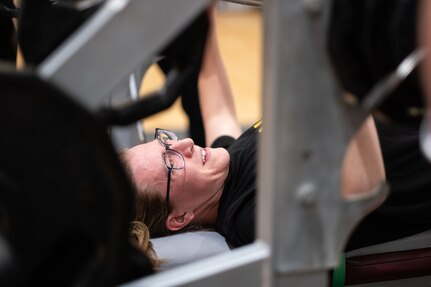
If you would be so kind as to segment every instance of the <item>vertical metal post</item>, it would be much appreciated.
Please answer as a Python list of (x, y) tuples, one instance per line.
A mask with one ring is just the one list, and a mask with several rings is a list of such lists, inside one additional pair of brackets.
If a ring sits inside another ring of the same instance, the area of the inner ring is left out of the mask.
[(340, 193), (341, 167), (344, 154), (350, 140), (362, 121), (366, 118), (367, 113), (357, 106), (349, 106), (341, 101), (341, 97), (326, 54), (325, 39), (330, 0), (269, 0), (264, 2), (264, 88), (263, 92), (264, 106), (264, 126), (259, 161), (258, 237), (271, 245), (272, 257), (265, 262), (264, 271), (265, 286), (328, 286), (327, 271), (337, 265), (347, 237), (355, 224), (366, 214), (366, 210), (380, 202), (385, 195), (381, 192), (364, 200), (345, 202)]

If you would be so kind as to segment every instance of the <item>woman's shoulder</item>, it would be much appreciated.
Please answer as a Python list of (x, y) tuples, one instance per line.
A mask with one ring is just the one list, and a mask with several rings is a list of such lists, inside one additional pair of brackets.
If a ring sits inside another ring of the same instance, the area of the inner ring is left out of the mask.
[(235, 140), (235, 138), (231, 136), (227, 135), (222, 135), (224, 136), (219, 136), (219, 137), (215, 139), (211, 146), (211, 148), (219, 148), (221, 147), (227, 149), (230, 147)]

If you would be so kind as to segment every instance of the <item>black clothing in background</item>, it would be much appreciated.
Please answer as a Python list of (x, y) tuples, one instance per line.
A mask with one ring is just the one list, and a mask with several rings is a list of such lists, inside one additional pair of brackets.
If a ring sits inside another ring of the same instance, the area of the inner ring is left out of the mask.
[(232, 247), (236, 247), (252, 243), (255, 237), (255, 216), (256, 212), (255, 208), (256, 198), (256, 175), (257, 166), (256, 157), (258, 138), (257, 136), (261, 129), (261, 122), (259, 122), (247, 130), (236, 140), (232, 143), (228, 149), (230, 156), (229, 172), (225, 184), (219, 206), (217, 221), (215, 227), (218, 232), (225, 237), (228, 244)]
[(394, 240), (416, 234), (429, 229), (431, 225), (431, 164), (425, 159), (420, 150), (419, 143), (419, 125), (403, 126), (387, 125), (380, 122), (376, 119), (376, 124), (385, 165), (387, 182), (390, 186), (390, 194), (384, 203), (363, 220), (355, 230), (349, 241), (346, 249), (350, 250), (362, 247)]
[(17, 49), (16, 31), (11, 19), (5, 15), (0, 11), (0, 60), (9, 62), (16, 63)]

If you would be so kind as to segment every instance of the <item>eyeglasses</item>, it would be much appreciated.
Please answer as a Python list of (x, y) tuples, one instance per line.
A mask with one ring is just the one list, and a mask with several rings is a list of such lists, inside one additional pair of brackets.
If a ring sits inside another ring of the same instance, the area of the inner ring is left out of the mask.
[(174, 132), (168, 130), (156, 128), (155, 130), (155, 134), (154, 138), (158, 140), (165, 148), (163, 155), (163, 160), (168, 172), (167, 179), (166, 205), (169, 213), (170, 209), (169, 197), (170, 195), (170, 185), (171, 175), (174, 170), (180, 170), (184, 168), (185, 163), (183, 155), (177, 151), (170, 148), (173, 142), (178, 141), (178, 138)]

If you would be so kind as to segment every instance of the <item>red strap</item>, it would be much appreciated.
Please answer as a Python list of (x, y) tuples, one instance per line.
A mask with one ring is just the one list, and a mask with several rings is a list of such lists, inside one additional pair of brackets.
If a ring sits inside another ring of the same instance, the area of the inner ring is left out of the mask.
[(421, 248), (423, 249), (418, 249), (367, 255), (358, 256), (346, 258), (346, 285), (350, 285), (393, 280), (431, 275), (431, 248)]

